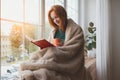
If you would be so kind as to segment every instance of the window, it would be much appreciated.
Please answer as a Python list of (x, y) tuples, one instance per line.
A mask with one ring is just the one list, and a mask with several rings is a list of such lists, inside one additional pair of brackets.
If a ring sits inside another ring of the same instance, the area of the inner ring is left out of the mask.
[[(77, 24), (78, 22), (78, 17), (79, 19), (78, 15), (79, 11), (78, 13), (79, 9), (78, 11), (78, 0), (70, 0), (72, 1), (67, 0), (67, 7), (66, 5), (67, 8), (68, 18), (72, 18)], [(71, 6), (71, 4), (72, 4), (72, 5)]]
[[(1, 0), (1, 19), (0, 17), (1, 25), (1, 66), (9, 66), (14, 64), (18, 64), (22, 61), (24, 61), (28, 59), (30, 54), (31, 54), (39, 48), (37, 47), (33, 44), (28, 41), (24, 36), (25, 35), (27, 35), (34, 39), (47, 38), (48, 38), (49, 33), (51, 28), (50, 27), (48, 20), (48, 11), (52, 5), (57, 4), (61, 5), (66, 8), (66, 9), (68, 13), (68, 17), (71, 16), (71, 18), (77, 22), (78, 13), (76, 12), (78, 11), (77, 4), (76, 6), (78, 0), (73, 1), (69, 2), (66, 5), (67, 0)], [(43, 11), (43, 7), (45, 7), (45, 10), (44, 9)], [(44, 2), (44, 4), (40, 4), (43, 2)], [(45, 15), (44, 12), (44, 10), (45, 11)], [(73, 4), (75, 5), (70, 5)], [(44, 25), (42, 24), (45, 23)], [(43, 18), (45, 19), (42, 19)]]
[[(21, 29), (21, 33), (20, 37), (22, 41), (18, 44), (20, 44), (19, 47), (20, 48), (24, 49), (25, 47), (25, 51), (28, 52), (28, 53), (36, 50), (35, 47), (35, 46), (31, 49), (32, 44), (25, 40), (26, 39), (22, 36), (25, 36), (22, 34), (26, 34), (31, 37), (35, 39), (40, 38), (41, 38), (42, 34), (43, 34), (42, 32), (42, 28), (45, 27), (45, 36), (43, 37), (48, 38), (48, 35), (50, 31), (50, 26), (48, 20), (48, 11), (52, 5), (57, 4), (64, 6), (66, 8), (68, 15), (68, 17), (71, 16), (71, 18), (77, 22), (78, 22), (78, 8), (76, 4), (78, 3), (78, 0), (72, 1), (63, 0), (45, 0), (45, 4), (41, 5), (44, 6), (45, 6), (45, 19), (44, 23), (45, 21), (45, 26), (42, 26), (40, 20), (42, 20), (41, 17), (41, 11), (40, 13), (41, 9), (40, 1), (43, 1), (41, 0), (1, 0), (1, 37), (4, 36), (6, 36), (7, 44), (8, 45), (12, 46), (11, 42), (9, 38), (10, 38), (10, 34), (14, 34), (15, 33), (18, 31), (14, 32), (11, 33), (11, 32), (13, 28), (12, 29), (13, 25), (15, 27), (20, 27)], [(10, 53), (6, 53), (7, 55), (12, 54), (12, 49)], [(3, 39), (2, 43), (4, 41)], [(1, 54), (3, 54), (2, 51)], [(66, 2), (66, 1), (67, 1), (67, 5)], [(13, 31), (15, 31), (14, 29)], [(74, 5), (71, 5), (72, 4)]]
[[(25, 60), (29, 58), (29, 54), (37, 50), (38, 48), (34, 45), (24, 38), (24, 34), (29, 36), (33, 38), (34, 39), (40, 38), (41, 36), (41, 32), (40, 17), (40, 0), (1, 0), (1, 32), (1, 64), (2, 66), (7, 65), (12, 65), (14, 63), (19, 63), (21, 61)], [(13, 61), (11, 60), (8, 61), (8, 60), (11, 55), (14, 59)]]

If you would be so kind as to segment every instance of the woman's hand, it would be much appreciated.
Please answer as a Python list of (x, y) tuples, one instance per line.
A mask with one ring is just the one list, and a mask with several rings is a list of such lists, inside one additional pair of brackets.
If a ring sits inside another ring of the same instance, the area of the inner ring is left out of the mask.
[(56, 46), (62, 46), (63, 44), (61, 39), (57, 38), (53, 39), (53, 44)]

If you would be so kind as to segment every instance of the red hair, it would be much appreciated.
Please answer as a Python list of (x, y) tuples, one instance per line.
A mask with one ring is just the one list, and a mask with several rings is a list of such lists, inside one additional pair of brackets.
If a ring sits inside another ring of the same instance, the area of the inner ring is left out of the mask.
[[(48, 13), (48, 18), (50, 25), (56, 29), (61, 29), (59, 30), (65, 31), (65, 29), (67, 25), (67, 15), (66, 11), (62, 6), (58, 5), (53, 5), (55, 6), (52, 6)], [(53, 21), (51, 17), (51, 13), (53, 10), (60, 19), (61, 19), (62, 23), (60, 26), (57, 26)]]

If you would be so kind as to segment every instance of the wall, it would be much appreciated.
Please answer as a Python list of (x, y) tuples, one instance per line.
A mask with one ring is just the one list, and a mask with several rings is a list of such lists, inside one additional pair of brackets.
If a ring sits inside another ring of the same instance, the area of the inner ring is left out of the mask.
[(93, 22), (95, 26), (96, 22), (96, 0), (85, 0), (85, 6), (84, 4), (85, 8), (85, 13), (84, 11), (85, 15), (84, 18), (85, 16), (85, 25), (86, 29), (84, 30), (87, 30), (87, 26), (88, 27), (90, 22)]
[(120, 80), (120, 0), (111, 0), (111, 19), (112, 33), (112, 80)]
[(85, 15), (86, 13), (85, 18), (85, 25), (88, 26), (89, 22), (93, 21), (91, 22), (96, 23), (96, 0), (86, 0), (85, 3)]
[(88, 32), (87, 31), (87, 27), (89, 26), (89, 22), (92, 22), (96, 24), (96, 0), (80, 0), (80, 23), (79, 23), (83, 29), (84, 33)]

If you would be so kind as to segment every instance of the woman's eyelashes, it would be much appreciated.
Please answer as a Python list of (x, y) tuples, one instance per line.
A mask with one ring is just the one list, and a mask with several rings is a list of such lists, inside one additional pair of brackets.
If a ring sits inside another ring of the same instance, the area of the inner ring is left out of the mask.
[(55, 19), (54, 22), (55, 24), (59, 24), (59, 20), (57, 19)]
[(52, 18), (53, 22), (58, 25), (59, 23), (59, 17), (54, 17), (56, 18)]

